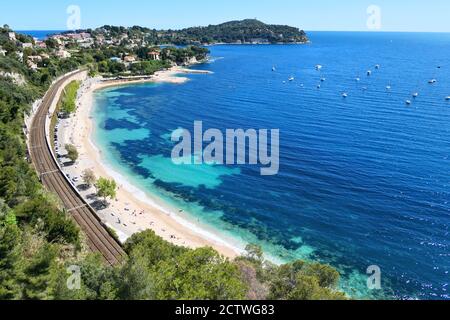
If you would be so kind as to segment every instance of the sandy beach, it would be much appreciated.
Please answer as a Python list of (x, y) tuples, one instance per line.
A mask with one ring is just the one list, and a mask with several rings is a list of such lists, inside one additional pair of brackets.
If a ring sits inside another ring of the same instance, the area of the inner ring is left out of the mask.
[[(115, 230), (121, 241), (125, 241), (134, 233), (150, 229), (167, 241), (177, 245), (193, 248), (208, 246), (212, 247), (226, 257), (233, 258), (240, 254), (241, 250), (230, 244), (230, 239), (224, 239), (218, 236), (211, 230), (181, 216), (183, 212), (175, 208), (171, 208), (159, 199), (155, 198), (130, 184), (128, 180), (106, 165), (102, 151), (97, 148), (91, 138), (93, 131), (93, 122), (91, 116), (91, 111), (93, 104), (93, 91), (106, 87), (146, 82), (164, 82), (176, 84), (181, 84), (189, 80), (179, 75), (183, 73), (203, 73), (205, 72), (175, 67), (168, 70), (159, 72), (147, 79), (134, 79), (103, 81), (99, 78), (87, 78), (86, 74), (77, 80), (83, 81), (78, 93), (77, 112), (71, 118), (62, 120), (58, 124), (58, 140), (59, 150), (64, 150), (64, 145), (68, 143), (76, 146), (79, 152), (79, 158), (75, 165), (64, 167), (64, 171), (74, 180), (75, 185), (83, 184), (81, 176), (84, 170), (92, 169), (98, 177), (114, 178), (118, 185), (117, 198), (111, 201), (107, 209), (98, 211), (99, 216), (107, 226)], [(89, 190), (79, 191), (90, 202), (94, 201), (95, 190), (92, 186)], [(66, 151), (60, 151), (61, 155)]]

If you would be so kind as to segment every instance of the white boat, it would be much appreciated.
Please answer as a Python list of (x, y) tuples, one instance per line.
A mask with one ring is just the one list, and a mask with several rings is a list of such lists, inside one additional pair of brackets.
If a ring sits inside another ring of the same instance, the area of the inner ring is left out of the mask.
[(446, 99), (446, 101), (450, 101), (450, 96), (447, 96)]
[(376, 66), (375, 64), (375, 69), (380, 69), (380, 65), (378, 63)]
[(348, 94), (344, 92), (342, 95), (343, 98), (347, 98), (348, 96)]
[(368, 76), (371, 76), (372, 72), (371, 70), (368, 70), (367, 73)]
[(319, 81), (324, 82), (326, 81), (326, 78), (320, 78), (322, 79)]
[(417, 98), (419, 95), (420, 94), (416, 92), (415, 93), (414, 92), (412, 96), (414, 97), (412, 98)]
[(391, 90), (392, 87), (389, 85), (387, 87), (386, 85), (386, 90), (389, 90), (387, 91)]
[(274, 67), (272, 67), (272, 72), (275, 72), (276, 70), (276, 68)]
[(433, 84), (437, 82), (437, 80), (436, 79), (432, 79), (428, 81), (429, 84)]
[(324, 67), (321, 65), (316, 65), (315, 67), (317, 71), (318, 69), (318, 71), (322, 69)]
[(296, 79), (292, 76), (288, 79), (288, 80), (292, 82), (293, 81)]
[(411, 100), (407, 100), (404, 102), (408, 105), (411, 105)]
[(358, 77), (354, 79), (358, 82), (362, 80)]
[(318, 86), (317, 84), (317, 89), (320, 89), (321, 87), (320, 83)]

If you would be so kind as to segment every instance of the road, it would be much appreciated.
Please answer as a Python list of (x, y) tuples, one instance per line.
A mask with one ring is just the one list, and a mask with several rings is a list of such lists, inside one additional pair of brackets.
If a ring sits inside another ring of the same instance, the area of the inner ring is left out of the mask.
[(115, 265), (121, 262), (126, 255), (121, 246), (108, 232), (95, 212), (79, 194), (74, 187), (68, 180), (57, 164), (47, 141), (45, 126), (50, 108), (54, 100), (58, 98), (57, 95), (58, 91), (73, 74), (71, 74), (57, 81), (47, 92), (33, 120), (29, 133), (29, 149), (32, 162), (45, 188), (58, 196), (67, 212), (71, 215), (86, 236), (88, 246), (91, 251), (100, 253), (109, 265)]

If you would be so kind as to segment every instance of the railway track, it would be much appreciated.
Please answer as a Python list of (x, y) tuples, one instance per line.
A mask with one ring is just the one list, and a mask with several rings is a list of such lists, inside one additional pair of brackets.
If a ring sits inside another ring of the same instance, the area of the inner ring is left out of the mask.
[(110, 235), (96, 213), (80, 195), (69, 181), (61, 170), (54, 157), (50, 145), (46, 135), (46, 121), (49, 116), (49, 111), (53, 102), (57, 97), (58, 91), (68, 79), (74, 76), (73, 74), (64, 77), (52, 85), (44, 97), (42, 102), (33, 120), (29, 133), (29, 149), (32, 162), (45, 188), (59, 197), (64, 207), (79, 226), (86, 236), (89, 249), (93, 252), (99, 252), (108, 264), (113, 265), (120, 263), (126, 255), (119, 243)]

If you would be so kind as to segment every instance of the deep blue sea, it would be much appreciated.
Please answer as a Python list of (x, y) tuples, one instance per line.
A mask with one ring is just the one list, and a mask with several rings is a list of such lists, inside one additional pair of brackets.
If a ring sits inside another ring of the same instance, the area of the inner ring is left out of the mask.
[[(93, 113), (97, 122), (95, 141), (107, 156), (109, 164), (129, 178), (132, 183), (184, 210), (187, 218), (194, 218), (244, 243), (255, 242), (261, 244), (268, 255), (277, 260), (311, 259), (331, 264), (342, 273), (342, 288), (355, 297), (449, 299), (450, 261), (450, 103), (445, 98), (450, 95), (450, 34), (350, 33), (310, 32), (311, 45), (210, 46), (212, 62), (194, 67), (215, 72), (210, 75), (189, 75), (190, 81), (184, 84), (142, 84), (105, 89), (96, 93), (96, 107)], [(195, 119), (203, 121), (204, 128), (280, 129), (280, 173), (275, 176), (260, 176), (259, 167), (245, 165), (235, 166), (174, 166), (170, 157), (174, 145), (170, 140), (171, 133), (179, 128), (192, 130)], [(366, 268), (377, 264), (382, 270), (382, 291), (368, 291)], [(427, 82), (434, 78), (438, 81), (432, 85)], [(323, 66), (320, 72), (314, 68), (319, 64)], [(420, 93), (416, 99), (411, 96), (414, 92)], [(343, 92), (348, 92), (348, 98), (341, 97)]]
[(16, 31), (19, 33), (31, 36), (38, 39), (39, 40), (44, 40), (49, 37), (48, 36), (59, 33), (67, 31), (68, 30), (63, 31), (51, 30), (25, 30), (23, 31)]

